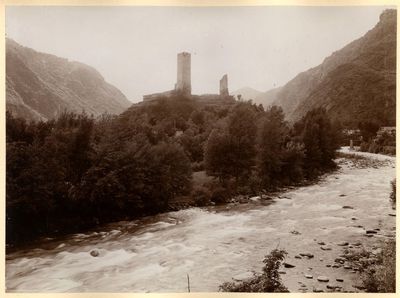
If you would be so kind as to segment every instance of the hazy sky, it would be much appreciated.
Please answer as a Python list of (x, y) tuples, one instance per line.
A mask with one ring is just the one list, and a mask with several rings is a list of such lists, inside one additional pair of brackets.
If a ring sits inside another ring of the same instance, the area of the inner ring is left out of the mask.
[(107, 81), (119, 88), (132, 102), (140, 101), (143, 94), (172, 90), (176, 81), (176, 53), (183, 51), (192, 52), (192, 92), (196, 94), (207, 93), (219, 93), (219, 80), (223, 74), (228, 73), (230, 92), (245, 86), (264, 91), (284, 84), (300, 72), (304, 71), (321, 63), (323, 59), (353, 40), (362, 36), (379, 21), (379, 15), (386, 8), (381, 6), (358, 7), (146, 7), (6, 7), (6, 35), (23, 45), (37, 50), (91, 65), (99, 71)]

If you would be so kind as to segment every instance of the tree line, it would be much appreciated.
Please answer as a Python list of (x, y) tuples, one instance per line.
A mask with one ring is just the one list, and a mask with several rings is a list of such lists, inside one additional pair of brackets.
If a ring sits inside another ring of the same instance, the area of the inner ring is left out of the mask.
[[(333, 161), (339, 138), (337, 127), (331, 123), (325, 109), (312, 110), (300, 121), (291, 126), (286, 122), (281, 108), (273, 107), (266, 110), (260, 105), (242, 101), (229, 105), (204, 105), (189, 98), (178, 96), (174, 98), (162, 98), (153, 104), (135, 105), (119, 116), (104, 115), (96, 119), (86, 114), (63, 113), (59, 118), (45, 122), (27, 122), (6, 113), (6, 239), (8, 245), (25, 243), (41, 236), (82, 230), (112, 221), (131, 219), (166, 211), (174, 198), (181, 196), (196, 200), (199, 195), (203, 196), (203, 205), (212, 200), (219, 203), (234, 195), (265, 192), (287, 185), (314, 178), (335, 166)], [(201, 192), (192, 177), (193, 171), (205, 171), (213, 182), (204, 186)]]

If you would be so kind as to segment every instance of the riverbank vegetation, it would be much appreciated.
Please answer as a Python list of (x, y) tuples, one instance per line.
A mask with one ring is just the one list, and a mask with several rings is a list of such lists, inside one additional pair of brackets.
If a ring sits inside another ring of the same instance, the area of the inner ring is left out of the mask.
[(203, 105), (189, 98), (177, 97), (160, 100), (150, 104), (135, 105), (119, 116), (104, 115), (96, 120), (85, 114), (63, 113), (58, 119), (45, 122), (28, 123), (7, 113), (6, 128), (7, 153), (6, 176), (6, 240), (8, 245), (23, 244), (41, 236), (78, 231), (113, 221), (132, 219), (165, 211), (171, 210), (171, 204), (182, 202), (200, 206), (212, 203), (223, 203), (240, 194), (260, 194), (285, 186), (316, 178), (322, 173), (335, 167), (333, 160), (338, 146), (338, 131), (323, 109), (311, 110), (303, 119), (293, 125), (287, 123), (280, 108), (274, 107), (264, 111), (263, 106), (241, 101), (216, 105)]
[(347, 260), (353, 265), (358, 267), (360, 271), (362, 284), (359, 288), (368, 292), (375, 293), (379, 292), (384, 293), (392, 293), (396, 292), (396, 241), (392, 239), (382, 243), (382, 249), (375, 251), (365, 249), (346, 255)]
[(371, 122), (366, 122), (359, 125), (362, 138), (362, 141), (360, 145), (360, 151), (365, 152), (378, 153), (385, 154), (393, 156), (396, 155), (396, 135), (395, 131), (388, 130), (387, 131), (380, 129), (378, 124)]
[(248, 279), (243, 281), (237, 282), (227, 282), (223, 283), (220, 287), (220, 291), (225, 292), (248, 292), (246, 293), (257, 292), (261, 293), (270, 292), (289, 292), (287, 288), (284, 285), (282, 281), (279, 273), (279, 269), (287, 253), (285, 250), (274, 249), (264, 258), (263, 263), (265, 264), (260, 274), (255, 274), (254, 277)]

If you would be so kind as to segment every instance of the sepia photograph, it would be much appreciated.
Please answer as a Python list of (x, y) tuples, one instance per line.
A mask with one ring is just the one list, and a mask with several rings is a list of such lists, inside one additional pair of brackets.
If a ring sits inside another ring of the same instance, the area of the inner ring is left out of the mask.
[(396, 73), (397, 7), (380, 5), (338, 6), (251, 6), (244, 3), (240, 6), (109, 6), (5, 5), (5, 12), (5, 180), (5, 292), (10, 293), (206, 293), (227, 292), (262, 293), (396, 293)]

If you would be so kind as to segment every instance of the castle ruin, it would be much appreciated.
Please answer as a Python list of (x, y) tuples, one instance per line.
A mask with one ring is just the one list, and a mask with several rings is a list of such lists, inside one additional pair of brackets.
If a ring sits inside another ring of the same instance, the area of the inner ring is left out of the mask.
[(191, 54), (187, 52), (177, 53), (177, 81), (174, 89), (169, 91), (158, 93), (151, 94), (143, 96), (143, 101), (146, 102), (158, 100), (162, 98), (166, 98), (174, 96), (180, 94), (193, 99), (209, 103), (213, 101), (224, 99), (234, 99), (229, 95), (228, 86), (228, 78), (226, 73), (219, 82), (219, 94), (214, 94), (192, 95), (191, 90)]
[(191, 57), (190, 53), (184, 52), (177, 54), (177, 82), (175, 85), (175, 90), (185, 95), (191, 95)]
[(229, 96), (228, 85), (228, 79), (227, 74), (225, 74), (220, 81), (220, 96), (226, 97)]

